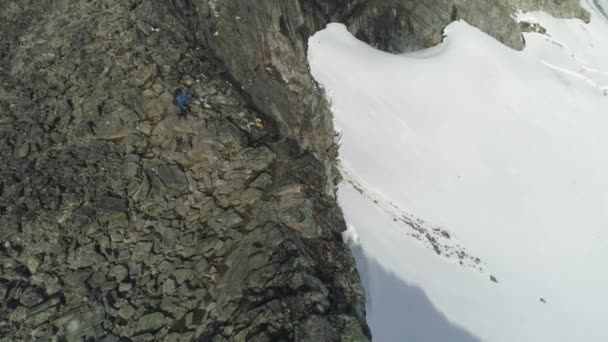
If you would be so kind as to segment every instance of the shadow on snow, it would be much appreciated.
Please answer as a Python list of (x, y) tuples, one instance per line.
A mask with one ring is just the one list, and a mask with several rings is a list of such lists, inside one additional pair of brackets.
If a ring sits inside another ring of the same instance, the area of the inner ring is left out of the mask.
[(356, 260), (357, 264), (366, 293), (367, 321), (371, 329), (373, 340), (377, 342), (410, 342), (480, 342), (481, 340), (462, 328), (451, 323), (442, 313), (438, 311), (421, 288), (408, 284), (382, 267), (377, 261), (365, 255), (360, 246), (351, 245), (351, 250)]

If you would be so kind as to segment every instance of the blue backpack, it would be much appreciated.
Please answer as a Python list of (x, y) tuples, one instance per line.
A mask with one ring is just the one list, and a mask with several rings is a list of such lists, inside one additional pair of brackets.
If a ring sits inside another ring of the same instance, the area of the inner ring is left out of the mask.
[(175, 104), (179, 107), (180, 111), (180, 113), (183, 113), (190, 110), (190, 100), (187, 95), (184, 89), (177, 89), (175, 93)]

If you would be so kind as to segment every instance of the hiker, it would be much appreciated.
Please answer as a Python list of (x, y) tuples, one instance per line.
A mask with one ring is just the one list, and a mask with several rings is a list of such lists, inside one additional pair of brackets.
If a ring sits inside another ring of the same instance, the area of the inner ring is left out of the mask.
[(180, 111), (179, 115), (185, 117), (187, 113), (191, 112), (190, 100), (187, 95), (184, 89), (179, 88), (175, 90), (174, 97), (174, 103), (178, 106)]

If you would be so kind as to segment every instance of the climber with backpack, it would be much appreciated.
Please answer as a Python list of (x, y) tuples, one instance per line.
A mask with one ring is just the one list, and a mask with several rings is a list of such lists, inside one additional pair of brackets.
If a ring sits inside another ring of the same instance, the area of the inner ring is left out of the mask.
[(187, 113), (191, 112), (190, 100), (186, 93), (186, 91), (180, 88), (177, 88), (174, 94), (174, 104), (178, 106), (180, 112), (179, 113), (180, 116), (185, 117)]

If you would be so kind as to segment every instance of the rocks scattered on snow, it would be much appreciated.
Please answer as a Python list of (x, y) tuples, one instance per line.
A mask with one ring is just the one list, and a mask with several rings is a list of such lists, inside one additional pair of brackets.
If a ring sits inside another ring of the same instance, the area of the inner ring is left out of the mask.
[(457, 261), (461, 266), (473, 268), (481, 272), (484, 271), (484, 262), (480, 259), (470, 254), (467, 249), (463, 246), (446, 230), (429, 224), (423, 220), (405, 212), (395, 204), (387, 200), (380, 195), (369, 189), (346, 171), (342, 170), (345, 180), (352, 185), (355, 190), (365, 198), (371, 201), (381, 209), (393, 216), (393, 221), (406, 228), (405, 233), (409, 236), (423, 243), (427, 248), (431, 249), (439, 256)]
[(523, 21), (522, 20), (519, 24), (522, 32), (533, 32), (541, 34), (546, 34), (546, 30), (543, 26), (538, 23)]

